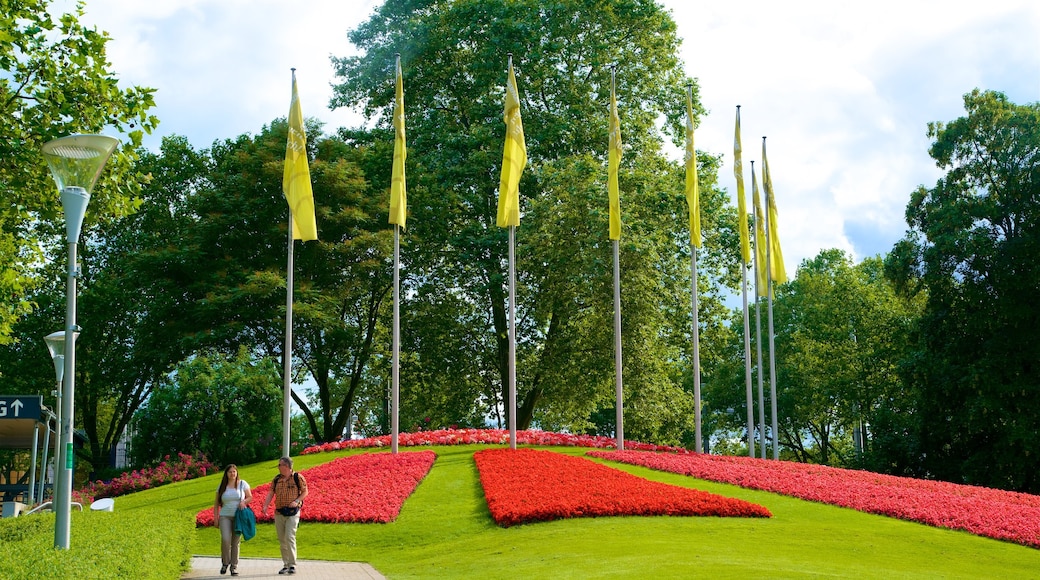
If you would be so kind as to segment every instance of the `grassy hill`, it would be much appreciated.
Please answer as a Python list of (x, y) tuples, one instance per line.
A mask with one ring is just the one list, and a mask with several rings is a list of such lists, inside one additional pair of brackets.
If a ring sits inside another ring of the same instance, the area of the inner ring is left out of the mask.
[[(745, 578), (752, 576), (775, 578), (850, 577), (867, 578), (1040, 578), (1040, 550), (952, 531), (726, 485), (614, 463), (609, 465), (645, 478), (744, 499), (767, 507), (774, 515), (771, 519), (654, 517), (625, 517), (567, 520), (500, 528), (491, 521), (471, 455), (484, 445), (434, 446), (438, 458), (429, 474), (406, 503), (397, 521), (389, 524), (301, 524), (298, 536), (299, 558), (369, 562), (388, 578)], [(212, 506), (218, 475), (116, 498), (116, 511), (161, 508), (192, 512)], [(278, 547), (273, 528), (261, 524), (256, 537), (242, 545), (242, 557), (278, 557)], [(192, 550), (197, 555), (219, 555), (219, 532), (214, 528), (197, 529)], [(270, 481), (277, 472), (274, 461), (239, 468), (244, 479), (254, 486)], [(357, 451), (342, 451), (299, 456), (296, 467), (302, 470)], [(579, 455), (587, 449), (554, 447), (555, 451)]]

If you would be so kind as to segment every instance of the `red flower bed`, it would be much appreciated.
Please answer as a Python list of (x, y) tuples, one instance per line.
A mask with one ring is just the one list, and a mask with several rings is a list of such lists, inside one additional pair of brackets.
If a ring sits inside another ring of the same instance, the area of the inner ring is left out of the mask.
[[(509, 444), (509, 431), (500, 429), (443, 429), (399, 434), (398, 446), (482, 444)], [(517, 434), (517, 443), (526, 445), (567, 446), (598, 448), (616, 448), (616, 439), (600, 436), (580, 435), (534, 430), (519, 430)], [(391, 447), (391, 437), (386, 435), (371, 438), (333, 442), (313, 446), (303, 450), (300, 454), (307, 454), (356, 448)], [(626, 449), (686, 452), (681, 448), (626, 441), (625, 445)]]
[(978, 535), (1040, 548), (1040, 496), (937, 481), (916, 479), (792, 462), (697, 454), (679, 455), (628, 451), (610, 452), (591, 451), (587, 455), (749, 488), (768, 491), (799, 498), (940, 527), (966, 531)]
[[(422, 451), (395, 454), (388, 453), (370, 453), (341, 458), (300, 472), (306, 479), (309, 491), (300, 517), (305, 521), (332, 523), (391, 522), (398, 516), (403, 504), (430, 470), (436, 457), (434, 451)], [(268, 513), (260, 513), (271, 481), (252, 488), (253, 497), (252, 506), (258, 522), (273, 522), (273, 501)], [(199, 512), (196, 517), (197, 526), (213, 526), (213, 509), (210, 507)]]
[(725, 517), (772, 517), (766, 508), (740, 500), (691, 489), (651, 481), (581, 458), (548, 451), (506, 448), (477, 451), (474, 457), (491, 514), (498, 525), (505, 526), (566, 518), (629, 515), (718, 516)]

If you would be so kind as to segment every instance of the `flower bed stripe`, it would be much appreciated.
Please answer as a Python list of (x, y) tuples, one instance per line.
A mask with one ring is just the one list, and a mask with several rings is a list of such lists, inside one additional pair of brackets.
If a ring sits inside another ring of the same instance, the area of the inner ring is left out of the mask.
[(960, 530), (991, 538), (1040, 548), (1040, 496), (930, 480), (924, 480), (793, 462), (698, 454), (649, 453), (636, 451), (607, 452), (589, 451), (590, 456), (691, 476), (696, 478), (738, 485), (745, 488), (763, 490), (808, 500), (945, 528)]
[[(480, 444), (504, 445), (509, 443), (509, 431), (501, 429), (442, 429), (399, 434), (399, 446), (407, 447), (414, 446)], [(526, 445), (569, 446), (595, 448), (616, 448), (616, 440), (610, 437), (570, 434), (536, 430), (519, 430), (516, 435), (518, 444)], [(307, 454), (358, 448), (390, 448), (392, 436), (386, 435), (362, 439), (331, 442), (306, 448), (300, 454)], [(625, 447), (629, 449), (652, 451), (684, 451), (680, 448), (629, 441), (625, 441)]]
[[(404, 502), (428, 473), (436, 457), (434, 451), (424, 451), (393, 454), (387, 452), (362, 454), (340, 458), (325, 464), (301, 471), (307, 481), (309, 493), (300, 517), (305, 521), (332, 523), (357, 523), (368, 522), (385, 523), (394, 521), (399, 514)], [(271, 481), (253, 488), (253, 508), (258, 522), (273, 522), (273, 505), (268, 513), (260, 513), (263, 500), (269, 490)], [(213, 511), (211, 507), (199, 512), (196, 517), (197, 526), (213, 526)]]
[(491, 515), (498, 524), (505, 527), (525, 523), (575, 517), (634, 515), (711, 516), (728, 517), (771, 517), (770, 512), (762, 506), (697, 490), (650, 481), (585, 459), (548, 451), (529, 449), (489, 449), (476, 452), (474, 457)]

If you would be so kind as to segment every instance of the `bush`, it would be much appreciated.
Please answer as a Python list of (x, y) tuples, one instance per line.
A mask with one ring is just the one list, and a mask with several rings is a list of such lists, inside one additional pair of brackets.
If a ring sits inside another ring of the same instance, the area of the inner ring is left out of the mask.
[(0, 520), (0, 578), (38, 578), (80, 580), (123, 578), (158, 579), (178, 578), (190, 569), (190, 548), (194, 535), (194, 520), (192, 514), (181, 511), (140, 509), (120, 513), (117, 506), (114, 512), (73, 511), (70, 522), (71, 536), (69, 550), (53, 549), (55, 517), (53, 513), (43, 513)]
[(125, 473), (107, 482), (97, 481), (89, 483), (79, 490), (73, 492), (73, 500), (87, 505), (100, 498), (115, 497), (179, 481), (189, 480), (219, 471), (204, 455), (198, 454), (194, 456), (178, 453), (176, 459), (171, 460), (171, 456), (167, 455), (162, 462), (153, 467)]

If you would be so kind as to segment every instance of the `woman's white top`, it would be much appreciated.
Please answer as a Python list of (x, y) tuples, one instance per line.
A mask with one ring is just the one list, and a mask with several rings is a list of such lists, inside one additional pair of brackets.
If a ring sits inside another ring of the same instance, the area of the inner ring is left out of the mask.
[(234, 517), (238, 509), (240, 503), (245, 497), (245, 492), (250, 490), (248, 483), (243, 480), (239, 480), (239, 484), (237, 488), (227, 488), (222, 496), (222, 506), (219, 513), (220, 517)]

